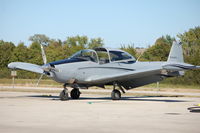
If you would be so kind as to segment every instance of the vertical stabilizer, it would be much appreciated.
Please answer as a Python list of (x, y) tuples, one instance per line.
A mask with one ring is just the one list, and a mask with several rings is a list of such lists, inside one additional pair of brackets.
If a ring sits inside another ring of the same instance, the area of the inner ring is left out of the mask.
[(171, 48), (168, 58), (167, 62), (178, 62), (183, 63), (184, 62), (183, 55), (182, 44), (179, 42), (174, 41)]

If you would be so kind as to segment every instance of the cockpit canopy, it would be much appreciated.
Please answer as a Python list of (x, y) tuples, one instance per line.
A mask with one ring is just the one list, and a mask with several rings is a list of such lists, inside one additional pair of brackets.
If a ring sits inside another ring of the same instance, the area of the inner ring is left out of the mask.
[(93, 49), (87, 49), (79, 51), (70, 57), (71, 58), (79, 58), (94, 62), (102, 64), (114, 62), (127, 62), (131, 63), (135, 62), (135, 58), (133, 56), (126, 52), (121, 50), (112, 49), (100, 48), (97, 48)]

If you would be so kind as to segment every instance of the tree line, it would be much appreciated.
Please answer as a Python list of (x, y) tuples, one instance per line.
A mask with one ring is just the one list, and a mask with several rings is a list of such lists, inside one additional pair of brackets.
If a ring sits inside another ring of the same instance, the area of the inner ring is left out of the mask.
[[(43, 64), (40, 45), (41, 43), (44, 46), (47, 58), (47, 62), (50, 62), (58, 60), (67, 58), (76, 52), (82, 49), (92, 48), (97, 47), (103, 47), (104, 43), (102, 38), (91, 38), (91, 39), (86, 36), (79, 36), (79, 35), (71, 37), (67, 37), (66, 40), (62, 41), (58, 39), (51, 39), (45, 35), (41, 34), (35, 34), (28, 39), (32, 42), (28, 47), (22, 42), (17, 45), (11, 42), (6, 42), (0, 39), (0, 78), (10, 78), (10, 71), (7, 67), (7, 64), (11, 62), (27, 62), (35, 64), (42, 65)], [(121, 49), (125, 50), (137, 58), (141, 61), (166, 61), (173, 41), (176, 39), (168, 35), (162, 36), (155, 41), (155, 43), (147, 48), (142, 55), (139, 54), (133, 44), (121, 45)], [(190, 29), (182, 34), (178, 34), (177, 36), (183, 44), (185, 62), (190, 63), (196, 65), (200, 65), (200, 27), (196, 27), (191, 29)], [(183, 77), (179, 78), (174, 78), (166, 80), (164, 82), (176, 84), (196, 84), (200, 85), (200, 70), (193, 70), (191, 71), (187, 71)], [(18, 73), (18, 78), (38, 78), (38, 74), (21, 70)]]

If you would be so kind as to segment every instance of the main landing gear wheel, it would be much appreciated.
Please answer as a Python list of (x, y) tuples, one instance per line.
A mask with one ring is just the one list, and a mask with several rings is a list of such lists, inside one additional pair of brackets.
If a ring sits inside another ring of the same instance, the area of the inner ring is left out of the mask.
[(64, 101), (69, 99), (68, 96), (67, 90), (62, 90), (64, 91), (61, 91), (59, 96), (60, 98), (60, 100)]
[(120, 100), (121, 98), (121, 94), (119, 90), (114, 89), (111, 94), (112, 101), (113, 100)]
[(79, 89), (74, 88), (74, 89), (71, 90), (70, 94), (72, 99), (79, 99), (81, 93), (80, 93)]

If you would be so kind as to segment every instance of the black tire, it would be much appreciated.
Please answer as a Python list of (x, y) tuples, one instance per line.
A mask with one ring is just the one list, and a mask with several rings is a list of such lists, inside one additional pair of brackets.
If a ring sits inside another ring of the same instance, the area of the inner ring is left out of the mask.
[(71, 98), (74, 99), (79, 99), (81, 93), (80, 93), (79, 89), (72, 89), (70, 93)]
[(60, 98), (60, 100), (64, 101), (69, 99), (68, 96), (68, 94), (66, 90), (62, 90), (64, 91), (61, 91), (59, 96)]
[(111, 96), (112, 100), (120, 100), (121, 99), (121, 95), (120, 91), (115, 89), (115, 90), (112, 91)]

